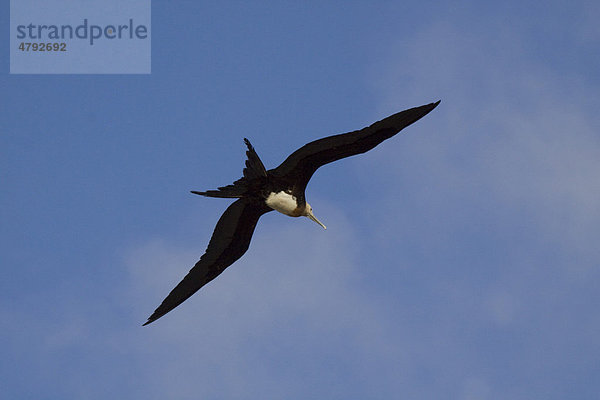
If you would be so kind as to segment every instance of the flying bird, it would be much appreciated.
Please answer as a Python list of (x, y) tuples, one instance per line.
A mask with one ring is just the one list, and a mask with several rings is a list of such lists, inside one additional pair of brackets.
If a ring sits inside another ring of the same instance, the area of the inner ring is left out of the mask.
[(259, 219), (263, 214), (275, 210), (291, 217), (307, 217), (326, 229), (325, 225), (315, 217), (312, 208), (305, 198), (305, 189), (314, 172), (321, 166), (343, 158), (367, 152), (432, 111), (440, 101), (409, 109), (392, 115), (361, 130), (331, 136), (316, 140), (301, 147), (290, 155), (276, 168), (267, 171), (248, 139), (243, 139), (247, 147), (245, 165), (242, 178), (227, 186), (220, 187), (216, 190), (192, 191), (192, 193), (208, 197), (229, 198), (238, 198), (224, 212), (217, 223), (205, 253), (190, 271), (168, 295), (143, 325), (151, 323), (175, 308), (209, 282), (213, 280), (247, 251), (255, 228)]

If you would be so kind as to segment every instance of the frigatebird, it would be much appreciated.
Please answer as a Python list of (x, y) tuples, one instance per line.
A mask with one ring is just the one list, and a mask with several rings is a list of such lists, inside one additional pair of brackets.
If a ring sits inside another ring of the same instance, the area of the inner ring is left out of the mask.
[(325, 225), (316, 218), (311, 207), (305, 200), (305, 189), (314, 172), (321, 166), (343, 158), (367, 152), (432, 111), (440, 101), (409, 109), (390, 116), (363, 129), (347, 133), (330, 136), (308, 143), (291, 154), (276, 168), (267, 171), (248, 139), (244, 138), (247, 158), (242, 178), (227, 186), (220, 187), (216, 190), (192, 191), (192, 193), (208, 197), (237, 198), (224, 212), (217, 223), (205, 253), (179, 284), (175, 287), (143, 325), (147, 325), (161, 317), (183, 302), (209, 282), (213, 280), (247, 251), (257, 222), (263, 214), (275, 210), (292, 217), (306, 216), (326, 229)]

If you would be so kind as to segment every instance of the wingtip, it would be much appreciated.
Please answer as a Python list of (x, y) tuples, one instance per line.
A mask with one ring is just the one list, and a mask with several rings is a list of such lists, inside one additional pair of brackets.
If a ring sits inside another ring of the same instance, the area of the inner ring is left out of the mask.
[(440, 104), (441, 100), (439, 100), (422, 106), (420, 107), (416, 107), (422, 110), (425, 110), (425, 115), (432, 111), (433, 110)]
[(194, 190), (190, 191), (192, 194), (201, 195), (203, 196), (206, 195), (206, 192), (196, 191), (192, 191)]

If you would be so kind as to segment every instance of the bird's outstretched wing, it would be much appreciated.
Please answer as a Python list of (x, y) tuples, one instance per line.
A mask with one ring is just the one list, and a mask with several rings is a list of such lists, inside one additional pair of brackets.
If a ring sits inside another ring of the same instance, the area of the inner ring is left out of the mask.
[(229, 206), (220, 218), (215, 228), (205, 253), (178, 285), (174, 288), (144, 324), (144, 326), (158, 319), (176, 307), (191, 296), (203, 286), (215, 278), (229, 266), (241, 257), (248, 249), (254, 229), (261, 215), (272, 210), (261, 201), (249, 198), (243, 198), (236, 201)]
[(397, 113), (360, 130), (331, 136), (316, 140), (305, 145), (294, 152), (282, 163), (276, 168), (269, 171), (273, 176), (282, 177), (295, 182), (294, 190), (303, 193), (305, 188), (313, 173), (321, 166), (343, 158), (369, 151), (383, 141), (393, 136), (406, 127), (420, 119), (434, 109), (440, 101), (413, 108)]

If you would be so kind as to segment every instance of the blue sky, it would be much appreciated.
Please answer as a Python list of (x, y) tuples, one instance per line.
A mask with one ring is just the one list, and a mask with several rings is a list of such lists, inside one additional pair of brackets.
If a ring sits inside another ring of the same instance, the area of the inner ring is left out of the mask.
[[(64, 399), (142, 398), (147, 399), (365, 398), (458, 399), (595, 399), (600, 391), (599, 239), (600, 235), (600, 97), (600, 7), (593, 1), (553, 2), (328, 2), (324, 3), (152, 2), (152, 75), (10, 75), (7, 56), (0, 77), (0, 208), (2, 391), (9, 398)], [(201, 198), (188, 193), (231, 183), (242, 175), (245, 136), (251, 140), (267, 167), (277, 166), (293, 149), (319, 137), (358, 129), (397, 111), (441, 99), (442, 103), (430, 115), (369, 153), (319, 169), (307, 189), (307, 198), (327, 231), (308, 221), (270, 213), (261, 219), (248, 254), (177, 309), (146, 328), (140, 325), (201, 255), (228, 200)], [(0, 23), (8, 28), (8, 2), (4, 2)], [(8, 32), (5, 28), (1, 51), (8, 55)]]

